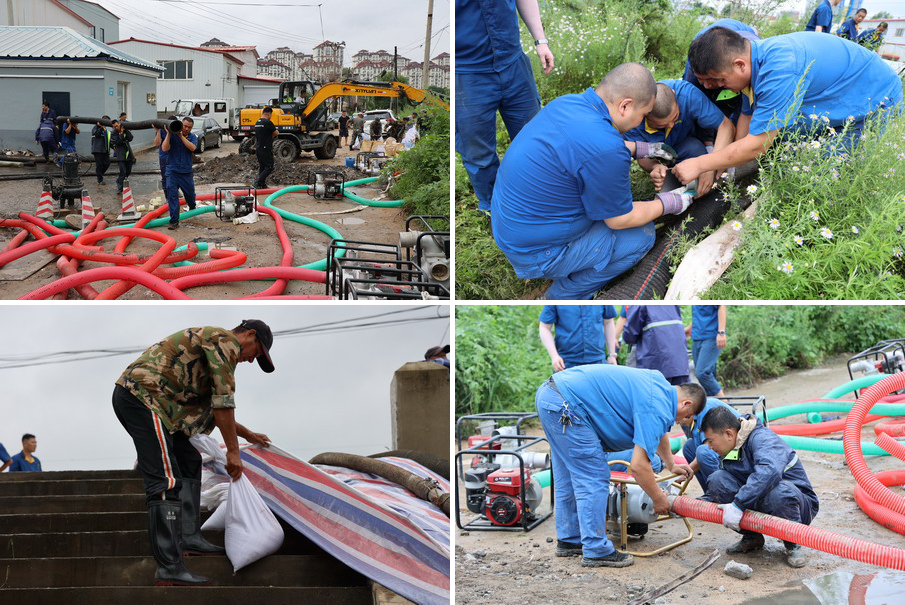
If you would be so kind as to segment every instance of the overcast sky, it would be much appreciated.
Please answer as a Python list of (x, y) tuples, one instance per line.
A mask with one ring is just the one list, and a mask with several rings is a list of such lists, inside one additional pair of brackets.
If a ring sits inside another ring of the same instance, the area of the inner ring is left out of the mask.
[[(166, 336), (189, 326), (216, 325), (230, 329), (245, 319), (263, 319), (276, 331), (336, 321), (345, 321), (401, 310), (406, 311), (363, 321), (379, 322), (418, 318), (425, 320), (337, 333), (276, 337), (271, 353), (276, 371), (266, 375), (256, 364), (242, 363), (237, 370), (236, 419), (253, 431), (266, 433), (276, 445), (305, 460), (326, 450), (366, 455), (392, 449), (389, 399), (392, 374), (406, 362), (422, 360), (425, 351), (432, 346), (449, 343), (449, 308), (432, 306), (338, 305), (135, 305), (122, 303), (114, 305), (2, 305), (4, 351), (0, 352), (0, 367), (25, 355), (113, 347), (137, 347), (143, 350)], [(22, 433), (35, 433), (38, 444), (36, 454), (45, 470), (130, 468), (135, 459), (134, 446), (112, 411), (111, 397), (115, 381), (139, 352), (114, 357), (69, 363), (0, 370), (0, 440), (11, 455), (20, 452)]]
[[(193, 0), (93, 0), (120, 18), (120, 35), (122, 39), (135, 38), (194, 46), (216, 37), (230, 45), (255, 45), (261, 58), (269, 51), (281, 46), (287, 46), (297, 52), (311, 53), (314, 46), (326, 40), (346, 42), (345, 63), (351, 65), (352, 55), (360, 50), (386, 50), (392, 54), (394, 45), (398, 46), (400, 54), (414, 61), (423, 61), (428, 0), (382, 0), (375, 2), (360, 0)], [(430, 58), (451, 50), (450, 22), (451, 16), (450, 0), (434, 0)]]

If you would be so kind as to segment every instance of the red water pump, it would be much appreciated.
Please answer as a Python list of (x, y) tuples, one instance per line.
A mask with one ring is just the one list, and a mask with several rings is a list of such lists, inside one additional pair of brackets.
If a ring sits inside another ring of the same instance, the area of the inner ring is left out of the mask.
[[(486, 483), (486, 493), (484, 499), (484, 515), (495, 525), (508, 526), (520, 523), (524, 514), (529, 520), (534, 518), (534, 511), (541, 502), (542, 494), (539, 483), (531, 478), (530, 470), (526, 468), (521, 476), (518, 468), (496, 470), (487, 476)], [(523, 510), (520, 493), (523, 484), (527, 493), (525, 497), (526, 510)]]

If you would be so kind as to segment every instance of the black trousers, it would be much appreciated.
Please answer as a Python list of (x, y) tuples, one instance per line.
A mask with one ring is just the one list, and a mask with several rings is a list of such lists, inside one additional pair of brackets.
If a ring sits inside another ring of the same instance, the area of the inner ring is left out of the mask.
[(97, 152), (99, 153), (92, 153), (95, 158), (96, 172), (97, 182), (101, 183), (106, 172), (110, 165), (110, 158), (109, 153)]
[(274, 170), (274, 159), (272, 149), (265, 150), (267, 151), (259, 150), (256, 153), (259, 164), (259, 172), (256, 180), (255, 187), (260, 188), (266, 188), (266, 179)]
[(143, 478), (148, 502), (160, 498), (161, 494), (166, 494), (164, 499), (178, 499), (178, 494), (183, 478), (201, 480), (201, 456), (183, 432), (170, 434), (164, 426), (159, 417), (130, 392), (120, 385), (116, 385), (112, 399), (114, 411), (120, 422), (133, 439), (138, 460), (138, 468)]
[(43, 156), (46, 161), (49, 161), (50, 156), (54, 155), (56, 150), (58, 147), (57, 143), (52, 141), (50, 142), (45, 141), (41, 141), (40, 144), (41, 144)]
[(128, 178), (132, 170), (133, 162), (131, 159), (127, 161), (118, 161), (119, 169), (119, 175), (116, 181), (118, 190), (121, 193), (124, 187), (124, 182), (126, 178)]

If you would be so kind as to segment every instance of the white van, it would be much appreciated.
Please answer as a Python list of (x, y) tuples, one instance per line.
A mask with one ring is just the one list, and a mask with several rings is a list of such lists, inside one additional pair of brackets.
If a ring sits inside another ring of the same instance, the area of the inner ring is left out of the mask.
[(216, 120), (225, 132), (231, 132), (239, 126), (234, 115), (235, 100), (231, 99), (186, 99), (175, 101), (175, 108), (171, 113), (178, 116), (210, 117)]

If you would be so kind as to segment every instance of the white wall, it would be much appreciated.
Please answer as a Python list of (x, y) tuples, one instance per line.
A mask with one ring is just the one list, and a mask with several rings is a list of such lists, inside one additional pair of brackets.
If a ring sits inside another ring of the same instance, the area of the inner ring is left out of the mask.
[(0, 24), (15, 26), (65, 26), (91, 37), (92, 27), (59, 6), (47, 0), (1, 0), (0, 5)]

